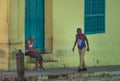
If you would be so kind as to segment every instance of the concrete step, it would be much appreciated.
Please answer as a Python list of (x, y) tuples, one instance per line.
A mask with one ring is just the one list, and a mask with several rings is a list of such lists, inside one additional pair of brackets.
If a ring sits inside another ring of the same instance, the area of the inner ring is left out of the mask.
[[(45, 54), (43, 57), (43, 66), (46, 68), (57, 68), (58, 66), (58, 60), (54, 59), (51, 57), (50, 56), (52, 55), (48, 54), (50, 55), (49, 57), (47, 53), (47, 57)], [(35, 69), (35, 65), (36, 59), (34, 58), (32, 58), (28, 56), (26, 58), (26, 62), (25, 66), (26, 64), (25, 68), (29, 70), (31, 70)]]

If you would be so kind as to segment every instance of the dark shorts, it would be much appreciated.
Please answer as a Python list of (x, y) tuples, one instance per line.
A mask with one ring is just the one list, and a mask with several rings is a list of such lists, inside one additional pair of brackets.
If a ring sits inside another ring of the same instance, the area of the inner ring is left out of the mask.
[(79, 46), (78, 45), (78, 49), (82, 49), (86, 47), (86, 46), (81, 47)]
[(42, 61), (43, 59), (41, 55), (39, 54), (34, 54), (34, 53), (30, 51), (29, 50), (26, 54), (31, 57), (34, 58), (36, 58), (37, 61)]

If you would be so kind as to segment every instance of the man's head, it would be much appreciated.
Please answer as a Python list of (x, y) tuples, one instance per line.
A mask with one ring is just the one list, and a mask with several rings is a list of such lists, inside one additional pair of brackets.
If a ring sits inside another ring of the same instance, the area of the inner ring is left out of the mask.
[(81, 33), (82, 32), (81, 28), (77, 28), (77, 33)]
[(32, 42), (34, 41), (34, 37), (32, 36), (31, 35), (29, 40)]

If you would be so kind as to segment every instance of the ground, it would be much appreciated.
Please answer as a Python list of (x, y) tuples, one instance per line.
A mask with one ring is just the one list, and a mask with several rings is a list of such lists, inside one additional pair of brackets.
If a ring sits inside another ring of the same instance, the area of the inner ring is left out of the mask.
[[(57, 68), (47, 69), (47, 67), (45, 71), (43, 71), (29, 70), (25, 70), (25, 77), (26, 81), (120, 81), (120, 65), (115, 65), (117, 66), (106, 66), (92, 67), (88, 67), (88, 70), (83, 72), (77, 72), (77, 68), (72, 68), (68, 67), (64, 68)], [(7, 81), (16, 81), (11, 79), (13, 78), (17, 78), (17, 72), (15, 71), (10, 71), (4, 72), (6, 71), (0, 71), (0, 81), (6, 81), (6, 80), (8, 78), (10, 79), (8, 80)]]

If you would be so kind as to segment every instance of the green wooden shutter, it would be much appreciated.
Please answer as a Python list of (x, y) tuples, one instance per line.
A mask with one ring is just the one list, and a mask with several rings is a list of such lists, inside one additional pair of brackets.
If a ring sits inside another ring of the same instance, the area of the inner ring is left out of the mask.
[(85, 18), (84, 16), (85, 20), (84, 24), (85, 28), (84, 26), (85, 30), (84, 28), (86, 34), (91, 34), (100, 33), (104, 33), (105, 31), (105, 0), (85, 0)]

